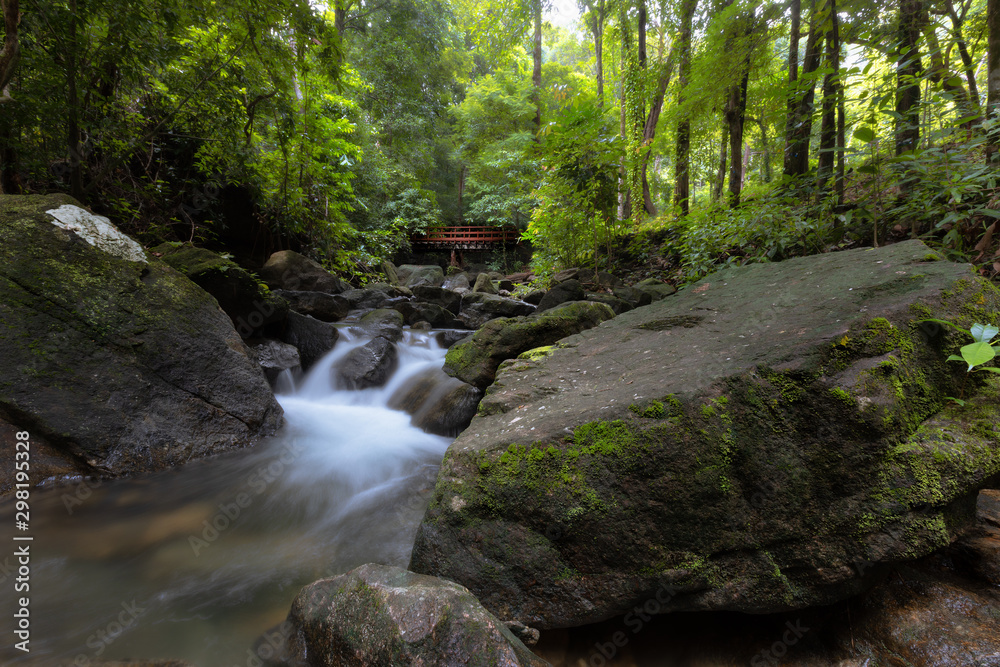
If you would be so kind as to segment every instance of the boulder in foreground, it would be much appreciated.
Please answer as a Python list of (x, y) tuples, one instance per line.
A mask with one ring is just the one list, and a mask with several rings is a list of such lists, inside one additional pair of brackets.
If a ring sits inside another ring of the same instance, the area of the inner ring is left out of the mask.
[(48, 211), (68, 206), (83, 212), (69, 196), (0, 196), (0, 421), (26, 431), (53, 457), (64, 456), (66, 469), (107, 476), (127, 475), (166, 468), (196, 458), (242, 447), (277, 430), (282, 414), (261, 371), (216, 300), (177, 271), (156, 260), (146, 261), (139, 246), (123, 235), (141, 254), (115, 255), (71, 229), (57, 227)]
[(549, 664), (533, 654), (496, 618), (482, 607), (467, 589), (451, 582), (411, 573), (396, 567), (367, 564), (343, 575), (314, 582), (303, 589), (293, 603), (289, 618), (294, 630), (290, 647), (290, 662), (312, 666), (377, 667), (409, 667), (413, 665), (463, 665), (489, 667), (542, 667)]
[(661, 610), (731, 610), (762, 613), (826, 604), (861, 592), (886, 565), (920, 557), (948, 544), (973, 520), (976, 492), (1000, 475), (999, 379), (972, 378), (966, 393), (979, 392), (964, 408), (945, 407), (944, 396), (957, 396), (965, 368), (945, 359), (972, 339), (950, 329), (916, 321), (933, 316), (962, 324), (997, 322), (1000, 300), (996, 287), (975, 277), (968, 266), (945, 262), (920, 242), (907, 242), (881, 249), (850, 251), (721, 271), (660, 302), (627, 313), (560, 342), (545, 354), (507, 364), (483, 400), (477, 417), (449, 448), (413, 551), (410, 569), (463, 583), (492, 613), (537, 627), (571, 627), (620, 615), (655, 596)]

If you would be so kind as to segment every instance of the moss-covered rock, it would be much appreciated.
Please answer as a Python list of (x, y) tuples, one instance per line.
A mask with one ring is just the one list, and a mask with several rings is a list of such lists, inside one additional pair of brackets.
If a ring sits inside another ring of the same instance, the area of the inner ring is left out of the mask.
[(272, 288), (293, 291), (315, 291), (336, 294), (343, 292), (348, 289), (348, 285), (336, 276), (325, 269), (318, 263), (290, 249), (273, 253), (259, 272), (261, 276)]
[(285, 300), (270, 293), (267, 286), (259, 282), (248, 272), (229, 259), (209, 250), (190, 246), (165, 243), (151, 249), (151, 253), (159, 257), (167, 264), (185, 275), (203, 289), (213, 296), (232, 321), (237, 331), (245, 340), (258, 335), (269, 325), (281, 322), (287, 317), (288, 305)]
[(586, 301), (565, 303), (539, 314), (526, 317), (500, 318), (489, 321), (467, 341), (456, 345), (449, 349), (445, 363), (445, 372), (483, 390), (493, 382), (498, 368), (503, 361), (517, 357), (521, 353), (536, 347), (552, 344), (561, 339), (589, 328), (614, 317), (614, 312), (605, 304)]
[(89, 474), (113, 476), (147, 472), (246, 445), (278, 428), (282, 413), (260, 368), (248, 356), (246, 347), (212, 296), (161, 261), (133, 262), (109, 254), (69, 231), (55, 226), (46, 211), (76, 202), (64, 195), (46, 196), (0, 197), (0, 420), (29, 432)]
[(292, 625), (290, 654), (291, 664), (340, 665), (347, 667), (410, 667), (414, 665), (466, 665), (470, 667), (542, 667), (549, 664), (531, 653), (501, 621), (485, 610), (468, 590), (452, 582), (411, 573), (397, 567), (368, 564), (339, 576), (315, 582), (304, 588), (295, 599), (288, 620)]
[(827, 603), (861, 592), (886, 565), (927, 554), (952, 540), (972, 520), (976, 491), (1000, 476), (997, 385), (974, 377), (966, 388), (967, 406), (946, 406), (945, 396), (957, 396), (965, 369), (945, 359), (968, 340), (948, 327), (927, 327), (916, 320), (933, 317), (969, 324), (999, 321), (1000, 293), (963, 265), (925, 260), (929, 249), (917, 241), (875, 250), (852, 251), (721, 271), (653, 305), (633, 310), (526, 358), (505, 362), (480, 405), (478, 416), (449, 449), (412, 555), (411, 569), (462, 582), (494, 613), (543, 627), (574, 626), (619, 615), (656, 595), (661, 611), (723, 609), (766, 613)]

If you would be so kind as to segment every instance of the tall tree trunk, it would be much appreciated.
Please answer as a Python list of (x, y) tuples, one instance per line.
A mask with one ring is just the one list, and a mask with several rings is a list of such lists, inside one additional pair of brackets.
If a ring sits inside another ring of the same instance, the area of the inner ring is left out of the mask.
[(845, 156), (846, 140), (845, 136), (846, 128), (846, 92), (844, 86), (839, 85), (837, 125), (837, 161), (835, 186), (836, 200), (838, 206), (844, 206), (845, 171), (846, 155)]
[(785, 148), (783, 160), (784, 173), (791, 173), (794, 168), (791, 149), (794, 142), (796, 119), (796, 114), (798, 107), (798, 59), (801, 22), (801, 0), (792, 0), (790, 7), (791, 15), (790, 35), (788, 61), (788, 80), (789, 86), (787, 104), (785, 134)]
[(14, 75), (20, 54), (19, 31), (18, 31), (20, 19), (19, 0), (0, 0), (0, 10), (3, 18), (5, 32), (3, 45), (0, 51), (0, 97), (0, 101), (10, 98), (8, 87)]
[(963, 63), (964, 72), (969, 89), (972, 113), (979, 113), (981, 104), (979, 91), (975, 73), (975, 65), (967, 47), (962, 30), (964, 19), (964, 10), (962, 17), (957, 13), (952, 0), (945, 0), (945, 6), (952, 22), (952, 33), (959, 51), (960, 57)]
[(600, 107), (604, 106), (604, 79), (603, 56), (603, 38), (606, 15), (605, 0), (598, 0), (596, 6), (587, 1), (585, 5), (589, 13), (589, 26), (594, 40), (595, 52), (595, 72), (598, 101)]
[[(994, 121), (1000, 114), (1000, 0), (987, 0), (988, 53), (987, 60), (987, 118)], [(995, 130), (989, 136), (987, 148), (987, 162), (993, 164), (1000, 162), (1000, 154)]]
[(822, 117), (817, 172), (817, 188), (821, 194), (826, 190), (829, 179), (833, 172), (837, 147), (836, 115), (840, 84), (839, 69), (839, 53), (840, 49), (838, 23), (835, 0), (829, 0), (829, 26), (826, 39), (827, 47), (827, 65), (832, 71), (825, 75), (823, 85)]
[(920, 133), (919, 105), (920, 101), (920, 85), (919, 78), (922, 68), (918, 46), (920, 31), (921, 0), (899, 0), (898, 46), (896, 72), (897, 76), (896, 107), (897, 117), (895, 127), (896, 154), (898, 155), (908, 150), (913, 150), (919, 147)]
[(76, 0), (70, 0), (69, 4), (71, 13), (69, 34), (66, 40), (65, 71), (67, 86), (67, 146), (69, 153), (69, 164), (70, 194), (75, 197), (81, 198), (83, 194), (82, 177), (82, 166), (83, 158), (81, 146), (81, 130), (79, 120), (79, 101), (77, 85), (78, 73), (78, 33), (79, 19)]
[(969, 95), (962, 84), (960, 77), (953, 77), (942, 57), (941, 48), (934, 25), (930, 21), (926, 3), (921, 8), (922, 32), (928, 48), (928, 56), (931, 62), (929, 72), (934, 83), (941, 83), (944, 90), (951, 95), (959, 117), (964, 118), (973, 114), (973, 108), (970, 103)]
[[(690, 129), (689, 114), (682, 110), (678, 121), (675, 151), (675, 177), (674, 204), (680, 208), (680, 215), (685, 216), (689, 213), (690, 180), (689, 169)], [(691, 64), (691, 49), (693, 17), (697, 7), (697, 0), (682, 0), (681, 15), (681, 26), (679, 38), (679, 62), (678, 79), (679, 83), (678, 106), (683, 106), (686, 87), (690, 76)]]
[(649, 161), (651, 156), (651, 148), (662, 109), (666, 90), (669, 86), (672, 77), (676, 52), (676, 42), (668, 54), (666, 62), (662, 65), (656, 91), (643, 130), (643, 144), (646, 148), (643, 155), (642, 164), (642, 178), (644, 206), (647, 213), (654, 217), (657, 213), (657, 209), (651, 198), (647, 174)]
[(744, 74), (741, 82), (731, 87), (726, 109), (726, 117), (729, 127), (730, 151), (732, 158), (730, 165), (729, 188), (731, 206), (735, 207), (739, 205), (743, 182), (743, 162), (736, 156), (741, 156), (743, 152), (743, 132), (744, 128), (747, 102), (747, 92), (749, 76), (749, 63), (747, 62), (744, 70)]
[(533, 37), (533, 71), (532, 75), (533, 91), (533, 98), (536, 108), (535, 120), (536, 138), (541, 126), (541, 96), (542, 74), (542, 0), (532, 0), (534, 32)]
[(722, 135), (720, 145), (720, 154), (716, 179), (712, 190), (712, 197), (713, 201), (718, 201), (721, 197), (724, 190), (727, 162), (729, 135), (729, 125), (727, 121), (722, 127)]
[(771, 154), (767, 130), (767, 126), (763, 117), (760, 117), (756, 119), (761, 135), (763, 158), (763, 173), (762, 175), (764, 183), (772, 183), (773, 177), (771, 163)]
[(811, 76), (818, 68), (821, 58), (824, 30), (818, 19), (823, 6), (812, 0), (809, 30), (801, 77), (795, 89), (796, 102), (791, 131), (786, 140), (785, 167), (785, 174), (789, 176), (800, 176), (808, 172), (809, 160), (809, 146), (812, 129), (812, 120), (815, 82)]

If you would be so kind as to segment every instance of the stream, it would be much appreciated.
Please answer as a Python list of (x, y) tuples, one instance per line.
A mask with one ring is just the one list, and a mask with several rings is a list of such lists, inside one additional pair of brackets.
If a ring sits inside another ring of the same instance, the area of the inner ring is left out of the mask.
[[(410, 415), (387, 408), (389, 397), (419, 372), (443, 364), (445, 353), (430, 332), (407, 331), (399, 344), (399, 368), (384, 388), (349, 391), (332, 386), (330, 369), (350, 350), (366, 342), (342, 328), (338, 345), (315, 365), (296, 388), (287, 379), (277, 397), (287, 420), (280, 433), (256, 446), (139, 479), (90, 482), (31, 493), (31, 654), (12, 649), (13, 639), (0, 648), (0, 665), (85, 665), (104, 660), (181, 658), (201, 667), (257, 664), (250, 648), (262, 633), (283, 621), (300, 587), (317, 579), (342, 573), (368, 561), (406, 567), (417, 527), (430, 496), (437, 470), (451, 439), (429, 434), (412, 426)], [(15, 609), (11, 554), (0, 572), (0, 609)], [(13, 525), (12, 499), (0, 505), (3, 522)], [(3, 633), (12, 638), (9, 617)]]

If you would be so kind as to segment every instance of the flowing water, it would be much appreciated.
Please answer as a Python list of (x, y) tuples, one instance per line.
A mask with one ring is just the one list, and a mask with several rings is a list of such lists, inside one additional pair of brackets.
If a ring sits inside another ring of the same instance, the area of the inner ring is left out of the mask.
[[(443, 363), (445, 352), (428, 333), (407, 332), (399, 346), (400, 366), (385, 388), (347, 391), (332, 387), (330, 370), (343, 355), (364, 342), (344, 330), (336, 348), (314, 366), (298, 387), (277, 397), (285, 411), (286, 425), (277, 436), (251, 449), (228, 454), (141, 479), (75, 485), (32, 494), (31, 655), (12, 649), (10, 640), (0, 650), (0, 664), (89, 664), (95, 661), (132, 658), (180, 658), (204, 667), (260, 664), (249, 650), (261, 633), (284, 620), (296, 592), (306, 583), (370, 562), (405, 566), (440, 463), (450, 439), (425, 433), (411, 425), (409, 415), (386, 408), (390, 396), (416, 374)], [(10, 564), (0, 556), (0, 609), (16, 609)], [(14, 513), (9, 501), (0, 508), (0, 520), (12, 526)], [(10, 639), (11, 619), (4, 620), (4, 634)]]

